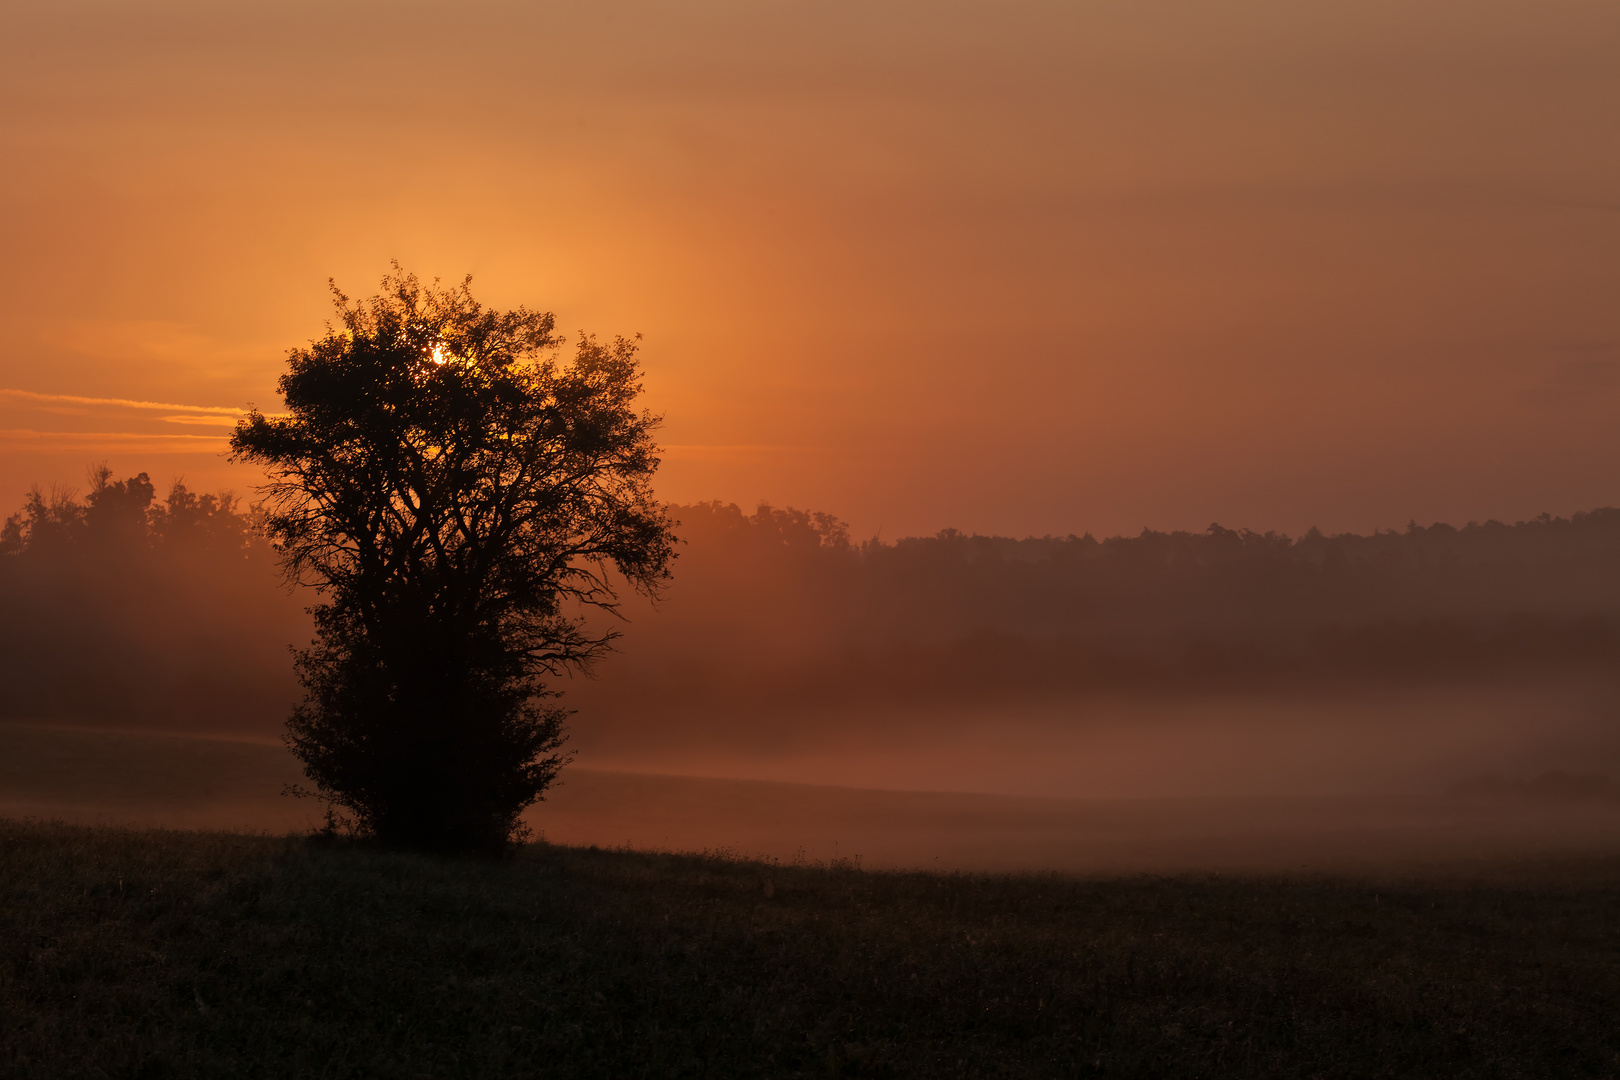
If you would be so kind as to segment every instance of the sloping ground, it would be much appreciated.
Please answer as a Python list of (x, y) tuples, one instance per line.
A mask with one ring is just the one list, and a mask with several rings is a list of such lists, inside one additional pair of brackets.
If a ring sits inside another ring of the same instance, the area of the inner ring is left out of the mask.
[(854, 859), (865, 867), (993, 871), (1053, 870), (1085, 874), (1125, 872), (1370, 870), (1545, 855), (1620, 852), (1620, 808), (1606, 801), (1540, 805), (1502, 800), (1243, 800), (1227, 799), (1108, 801), (1025, 799), (987, 795), (897, 792), (744, 781), (580, 772), (532, 820), (554, 842), (675, 851), (728, 850), (785, 861)]
[(73, 822), (193, 829), (203, 828), (280, 833), (310, 827), (320, 818), (309, 804), (282, 796), (283, 787), (301, 779), (296, 761), (279, 745), (222, 738), (91, 729), (57, 725), (0, 724), (0, 815), (52, 819)]
[[(1063, 800), (952, 793), (921, 793), (569, 769), (563, 783), (528, 818), (537, 834), (555, 843), (672, 851), (728, 851), (786, 862), (852, 859), (869, 868), (900, 867), (1001, 871), (1047, 869), (1081, 873), (1195, 870), (1352, 870), (1531, 856), (1620, 853), (1620, 802), (1603, 792), (1575, 792), (1571, 798), (1445, 797), (1400, 800), (1332, 799)], [(282, 796), (283, 787), (300, 779), (297, 765), (280, 746), (232, 740), (24, 725), (0, 726), (0, 816), (105, 824), (281, 833), (312, 828), (320, 817), (315, 803)]]
[(0, 1075), (21, 1080), (114, 1077), (605, 1077), (1234, 1077), (1612, 1077), (1620, 1073), (1620, 942), (1614, 930), (1620, 859), (1500, 866), (1493, 878), (1432, 876), (1373, 881), (1317, 876), (1124, 877), (1107, 879), (858, 872), (848, 867), (783, 867), (735, 860), (531, 845), (506, 860), (446, 859), (377, 851), (361, 845), (217, 833), (142, 832), (0, 822)]

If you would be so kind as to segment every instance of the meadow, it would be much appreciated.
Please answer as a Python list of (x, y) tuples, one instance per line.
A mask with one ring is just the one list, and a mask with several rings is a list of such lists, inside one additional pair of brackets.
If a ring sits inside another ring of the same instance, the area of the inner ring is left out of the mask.
[(223, 833), (133, 830), (0, 820), (0, 1074), (9, 1077), (636, 1077), (713, 1076), (1570, 1077), (1620, 1074), (1620, 858), (1504, 861), (1419, 876), (1113, 876), (940, 874), (532, 844), (503, 861), (457, 860), (383, 852), (345, 841)]

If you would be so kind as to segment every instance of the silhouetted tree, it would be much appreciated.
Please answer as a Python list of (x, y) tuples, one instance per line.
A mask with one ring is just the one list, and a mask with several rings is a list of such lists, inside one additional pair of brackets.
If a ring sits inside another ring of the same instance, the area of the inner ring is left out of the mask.
[(499, 848), (518, 832), (520, 812), (540, 798), (561, 766), (564, 716), (541, 679), (588, 665), (617, 635), (588, 630), (581, 609), (617, 609), (615, 570), (632, 589), (655, 593), (672, 557), (671, 524), (648, 487), (656, 469), (655, 418), (635, 407), (641, 388), (633, 341), (604, 345), (582, 335), (571, 363), (558, 363), (552, 314), (487, 310), (471, 297), (468, 280), (452, 290), (423, 284), (396, 266), (379, 296), (355, 304), (334, 289), (341, 326), (291, 356), (279, 384), (287, 415), (251, 414), (232, 435), (234, 456), (268, 468), (264, 522), (293, 579), (317, 588), (326, 600), (313, 610), (317, 638), (296, 660), (307, 697), (289, 719), (289, 743), (322, 797), (387, 844), (455, 850)]

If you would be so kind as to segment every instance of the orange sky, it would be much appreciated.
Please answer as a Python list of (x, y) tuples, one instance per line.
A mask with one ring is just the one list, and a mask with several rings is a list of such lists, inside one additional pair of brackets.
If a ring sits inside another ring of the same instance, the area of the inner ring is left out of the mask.
[[(229, 415), (165, 407), (269, 405), (285, 349), (321, 331), (329, 275), (350, 293), (367, 293), (393, 257), (425, 276), (473, 274), (483, 299), (555, 309), (562, 327), (644, 334), (650, 404), (667, 415), (664, 497), (771, 502), (838, 511), (864, 536), (962, 529), (1024, 534), (1234, 525), (1338, 530), (1529, 515), (1620, 503), (1620, 5), (1602, 2), (1063, 2), (299, 3), (61, 3), (15, 7), (0, 38), (0, 325), (0, 388), (0, 430), (0, 502), (16, 504), (31, 480), (80, 482), (88, 461), (245, 490), (254, 479), (216, 456)], [(157, 409), (62, 398), (154, 402)]]

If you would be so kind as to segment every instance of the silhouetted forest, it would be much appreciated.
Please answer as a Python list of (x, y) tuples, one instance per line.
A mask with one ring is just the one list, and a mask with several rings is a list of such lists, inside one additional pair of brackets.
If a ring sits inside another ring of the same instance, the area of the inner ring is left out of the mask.
[[(1223, 528), (1098, 539), (1086, 536), (1009, 539), (944, 531), (932, 537), (855, 543), (839, 520), (825, 513), (707, 503), (673, 508), (684, 543), (669, 594), (659, 605), (630, 610), (621, 649), (590, 679), (570, 682), (569, 705), (657, 720), (881, 701), (921, 704), (1106, 692), (1194, 692), (1376, 681), (1479, 680), (1563, 669), (1610, 673), (1620, 658), (1620, 509), (1522, 522), (1419, 526), (1367, 535), (1285, 537)], [(287, 646), (308, 641), (307, 595), (288, 594), (251, 512), (228, 495), (198, 495), (177, 483), (162, 500), (145, 474), (117, 482), (102, 468), (83, 497), (33, 491), (0, 536), (1, 716), (275, 732), (295, 695)]]
[(640, 616), (624, 645), (631, 660), (591, 693), (768, 705), (772, 701), (829, 702), (876, 696), (914, 701), (1110, 689), (1175, 691), (1348, 680), (1419, 680), (1508, 675), (1551, 665), (1611, 669), (1618, 656), (1613, 622), (1620, 607), (1620, 509), (1523, 522), (1419, 526), (1367, 535), (1285, 535), (1223, 528), (1098, 539), (1088, 535), (1015, 539), (943, 531), (932, 537), (853, 543), (843, 525), (827, 514), (709, 503), (677, 508), (686, 547), (664, 610)]
[(294, 688), (287, 645), (308, 639), (307, 598), (290, 596), (281, 585), (270, 550), (254, 529), (254, 517), (229, 494), (197, 494), (178, 481), (161, 500), (146, 473), (116, 482), (105, 467), (93, 470), (83, 498), (71, 490), (33, 491), (0, 532), (0, 665), (0, 717), (56, 718), (157, 727), (272, 729), (283, 720)]

